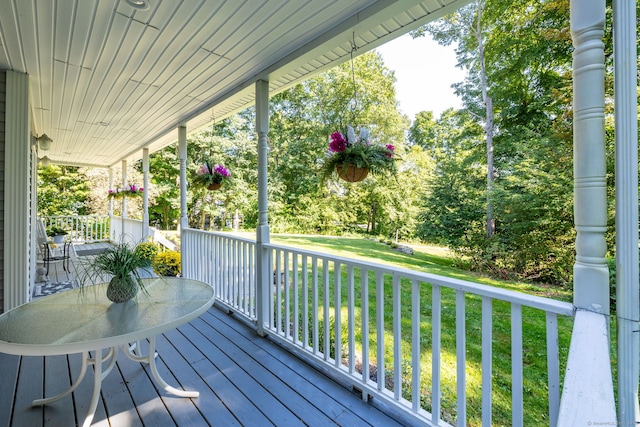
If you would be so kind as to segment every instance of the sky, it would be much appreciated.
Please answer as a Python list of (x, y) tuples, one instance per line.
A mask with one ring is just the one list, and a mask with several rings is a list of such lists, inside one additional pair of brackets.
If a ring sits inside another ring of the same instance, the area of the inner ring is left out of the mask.
[(400, 110), (412, 120), (419, 111), (434, 111), (434, 117), (439, 117), (442, 111), (450, 107), (461, 108), (460, 99), (454, 94), (451, 84), (463, 81), (465, 74), (463, 70), (455, 67), (456, 60), (453, 46), (440, 46), (428, 36), (413, 39), (410, 35), (405, 35), (375, 49), (383, 56), (385, 65), (390, 69), (395, 71), (397, 96), (400, 106)]

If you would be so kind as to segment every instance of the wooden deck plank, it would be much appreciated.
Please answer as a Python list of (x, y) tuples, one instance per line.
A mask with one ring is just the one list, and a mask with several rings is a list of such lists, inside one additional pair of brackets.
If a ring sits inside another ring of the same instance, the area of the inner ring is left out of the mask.
[[(148, 366), (128, 359), (121, 352), (114, 370), (103, 380), (101, 395), (93, 426), (116, 426), (171, 425), (195, 427), (206, 426), (332, 425), (347, 426), (396, 426), (400, 425), (373, 406), (361, 401), (359, 397), (269, 340), (258, 336), (241, 322), (216, 308), (212, 308), (200, 318), (158, 337), (156, 362), (160, 373), (168, 383), (178, 388), (200, 391), (200, 397), (191, 399), (174, 396), (161, 389), (153, 380)], [(0, 426), (45, 426), (76, 425), (84, 420), (91, 397), (93, 385), (93, 366), (89, 367), (85, 378), (71, 398), (65, 398), (44, 408), (31, 408), (30, 404), (33, 399), (52, 395), (70, 385), (80, 370), (80, 355), (46, 357), (19, 357), (0, 354)], [(142, 345), (143, 354), (149, 347), (145, 341)]]
[[(66, 354), (57, 356), (49, 356), (44, 358), (44, 392), (42, 397), (52, 397), (67, 390), (71, 386), (72, 382), (69, 377), (69, 367)], [(45, 420), (54, 419), (61, 425), (74, 425), (76, 421), (74, 412), (65, 409), (73, 405), (73, 399), (72, 395), (68, 395), (58, 401), (43, 407)]]
[[(257, 345), (266, 352), (272, 355), (280, 364), (268, 365), (265, 361), (265, 366), (281, 378), (287, 378), (287, 382), (294, 382), (297, 377), (302, 377), (305, 381), (296, 384), (296, 390), (303, 390), (303, 396), (313, 396), (318, 390), (331, 390), (329, 398), (340, 405), (340, 409), (336, 409), (330, 401), (323, 402), (322, 407), (335, 411), (336, 415), (334, 419), (342, 425), (349, 425), (353, 422), (364, 422), (361, 420), (376, 420), (377, 425), (385, 425), (398, 427), (402, 425), (371, 405), (358, 398), (346, 388), (336, 384), (333, 380), (269, 340), (258, 340), (256, 334), (238, 321), (218, 310), (210, 310), (202, 315), (201, 319), (215, 325), (224, 336), (234, 336), (235, 342), (240, 342), (241, 337)], [(305, 383), (316, 389), (303, 389)], [(355, 415), (360, 419), (351, 419)]]
[(13, 409), (12, 406), (15, 394), (20, 362), (20, 357), (18, 356), (0, 353), (0, 426), (9, 426)]
[[(327, 401), (336, 402), (332, 399), (328, 399), (326, 393), (320, 393), (316, 387), (307, 387), (310, 383), (302, 378), (296, 372), (288, 371), (286, 377), (279, 377), (270, 370), (268, 366), (282, 365), (280, 361), (270, 356), (253, 343), (248, 341), (239, 342), (229, 340), (203, 319), (196, 319), (193, 323), (217, 346), (232, 360), (242, 366), (253, 366), (260, 365), (267, 369), (252, 369), (247, 373), (264, 386), (267, 391), (277, 398), (281, 397), (286, 400), (285, 405), (301, 418), (303, 422), (309, 425), (317, 424), (324, 425), (336, 425), (333, 421), (337, 414), (328, 414), (318, 409), (317, 405), (325, 409), (330, 406)], [(313, 391), (306, 396), (299, 394), (303, 391)], [(283, 382), (282, 378), (286, 378), (287, 382)], [(290, 381), (292, 377), (297, 381)]]
[(38, 427), (43, 425), (42, 408), (32, 408), (31, 404), (32, 400), (43, 397), (43, 389), (44, 361), (42, 357), (27, 356), (23, 356), (21, 360), (15, 397), (15, 401), (13, 414), (13, 418), (10, 425), (23, 426)]
[[(170, 378), (166, 372), (170, 369), (166, 366), (171, 366), (172, 373), (176, 383), (186, 390), (196, 390), (200, 392), (200, 397), (193, 399), (188, 399), (197, 409), (201, 415), (211, 424), (225, 426), (241, 426), (240, 422), (236, 419), (230, 411), (218, 397), (203, 380), (195, 369), (193, 365), (189, 363), (176, 347), (167, 339), (166, 334), (157, 339), (156, 346), (160, 361), (162, 362), (159, 367), (160, 374), (171, 384), (175, 384), (171, 382)], [(181, 425), (190, 425), (184, 423), (184, 419), (176, 417), (177, 424)], [(184, 339), (182, 335), (177, 330), (172, 332)], [(181, 398), (181, 401), (186, 400)]]
[[(112, 426), (143, 426), (132, 398), (126, 385), (127, 380), (123, 378), (117, 365), (110, 374), (103, 379), (101, 395), (105, 406), (105, 411), (109, 421)], [(93, 368), (91, 368), (89, 378), (93, 381)], [(89, 394), (88, 399), (92, 396)], [(130, 361), (128, 363), (135, 363)]]
[(126, 379), (125, 384), (129, 392), (143, 424), (150, 426), (171, 426), (175, 424), (165, 407), (153, 383), (149, 373), (144, 369), (141, 363), (131, 361), (119, 350), (117, 366), (123, 378)]
[(178, 331), (171, 331), (165, 335), (180, 349), (182, 354), (188, 355), (189, 361), (205, 383), (210, 387), (212, 391), (225, 405), (234, 415), (242, 425), (273, 425), (267, 417), (254, 405), (252, 400), (238, 389), (206, 356), (201, 350), (206, 351), (206, 349), (194, 344), (194, 340), (198, 345), (202, 339), (197, 330), (189, 325), (185, 325)]

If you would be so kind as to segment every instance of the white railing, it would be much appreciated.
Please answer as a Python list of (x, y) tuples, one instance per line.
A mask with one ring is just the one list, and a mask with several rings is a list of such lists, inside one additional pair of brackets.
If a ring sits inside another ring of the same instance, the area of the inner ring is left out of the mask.
[(184, 229), (182, 235), (181, 247), (183, 255), (183, 276), (209, 283), (214, 287), (218, 304), (223, 305), (253, 322), (256, 320), (255, 242), (251, 240), (215, 233), (192, 229)]
[[(428, 425), (467, 425), (468, 419), (481, 420), (482, 425), (492, 425), (492, 413), (498, 410), (510, 415), (510, 425), (524, 425), (526, 420), (532, 420), (526, 404), (532, 400), (548, 402), (546, 410), (531, 422), (556, 425), (560, 401), (560, 360), (558, 315), (571, 317), (574, 311), (571, 304), (455, 279), (271, 244), (265, 244), (271, 269), (264, 297), (268, 302), (265, 329), (270, 336), (296, 353), (341, 377), (363, 393), (363, 400), (370, 396), (404, 411), (410, 418)], [(213, 284), (221, 303), (252, 321), (259, 318), (256, 305), (255, 242), (226, 235), (189, 229), (183, 231), (183, 257), (187, 262), (183, 275)], [(546, 359), (546, 378), (533, 378), (526, 365), (539, 362)], [(563, 338), (568, 337), (571, 322), (563, 321)], [(531, 343), (546, 342), (545, 348), (532, 348)], [(510, 367), (506, 372), (501, 370), (505, 363)]]
[[(111, 216), (111, 231), (110, 240), (113, 242), (118, 242), (124, 239), (126, 242), (137, 243), (141, 242), (145, 239), (144, 232), (143, 221), (135, 219), (124, 218), (115, 216)], [(149, 236), (153, 242), (157, 243), (161, 250), (176, 250), (176, 245), (164, 237), (157, 229), (150, 227), (149, 230)]]
[(105, 215), (65, 216), (48, 216), (42, 218), (46, 228), (53, 226), (59, 227), (68, 231), (71, 241), (76, 242), (85, 242), (89, 243), (109, 240), (109, 216)]

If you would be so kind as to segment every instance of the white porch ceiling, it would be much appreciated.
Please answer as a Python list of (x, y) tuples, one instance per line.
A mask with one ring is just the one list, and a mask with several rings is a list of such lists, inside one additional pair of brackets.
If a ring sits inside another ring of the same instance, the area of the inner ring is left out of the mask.
[(348, 59), (353, 39), (360, 54), (456, 9), (469, 0), (225, 0), (148, 0), (148, 10), (135, 9), (125, 0), (0, 0), (0, 69), (29, 73), (32, 131), (35, 137), (45, 133), (55, 141), (46, 154), (54, 163), (108, 167), (118, 166), (121, 159), (140, 159), (143, 146), (155, 151), (177, 141), (177, 126), (185, 124), (189, 133), (207, 125), (214, 115), (217, 121), (254, 103), (254, 82), (258, 79), (269, 79), (271, 92), (276, 93)]

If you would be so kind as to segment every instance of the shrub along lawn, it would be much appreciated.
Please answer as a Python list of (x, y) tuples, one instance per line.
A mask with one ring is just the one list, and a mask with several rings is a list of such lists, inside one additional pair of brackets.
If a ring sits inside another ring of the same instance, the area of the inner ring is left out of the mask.
[[(455, 268), (446, 250), (437, 247), (414, 246), (414, 255), (403, 254), (383, 243), (362, 238), (288, 235), (271, 235), (273, 243), (400, 267), (484, 284), (531, 294), (569, 300), (569, 292), (523, 283), (501, 281)], [(545, 314), (537, 310), (523, 308), (523, 345), (525, 425), (548, 425), (546, 338)], [(493, 327), (493, 425), (512, 425), (511, 412), (511, 324), (509, 304), (495, 300), (492, 311)], [(481, 425), (481, 329), (482, 323), (481, 298), (471, 295), (466, 295), (466, 344), (467, 362), (466, 377), (468, 425)], [(456, 296), (454, 290), (442, 289), (442, 339), (441, 348), (442, 366), (441, 370), (443, 419), (453, 424), (456, 416), (456, 367), (455, 312)], [(424, 409), (431, 410), (431, 327), (430, 286), (422, 286), (421, 291), (421, 315), (424, 319), (421, 323), (421, 404)], [(560, 373), (562, 378), (565, 367), (573, 319), (559, 316)], [(410, 361), (411, 325), (411, 304), (402, 304), (403, 328), (403, 361)], [(389, 281), (385, 286), (385, 320), (385, 342), (392, 343), (391, 329), (392, 321), (391, 299), (392, 288)], [(403, 394), (410, 398), (411, 382), (411, 363), (403, 363)], [(411, 283), (401, 283), (401, 300), (408, 301), (411, 297)], [(375, 304), (369, 304), (370, 331), (375, 331)], [(372, 332), (369, 339), (371, 351), (370, 357), (375, 361), (376, 335)], [(392, 348), (388, 346), (386, 360), (390, 370), (393, 361)], [(356, 314), (356, 334), (360, 334), (361, 315)], [(360, 279), (355, 277), (356, 296), (359, 292)], [(375, 286), (370, 286), (370, 297), (375, 298)], [(343, 328), (343, 346), (347, 338)], [(360, 301), (356, 301), (356, 310), (360, 309)], [(343, 310), (342, 318), (347, 319), (347, 313)], [(347, 283), (344, 271), (342, 284)]]

